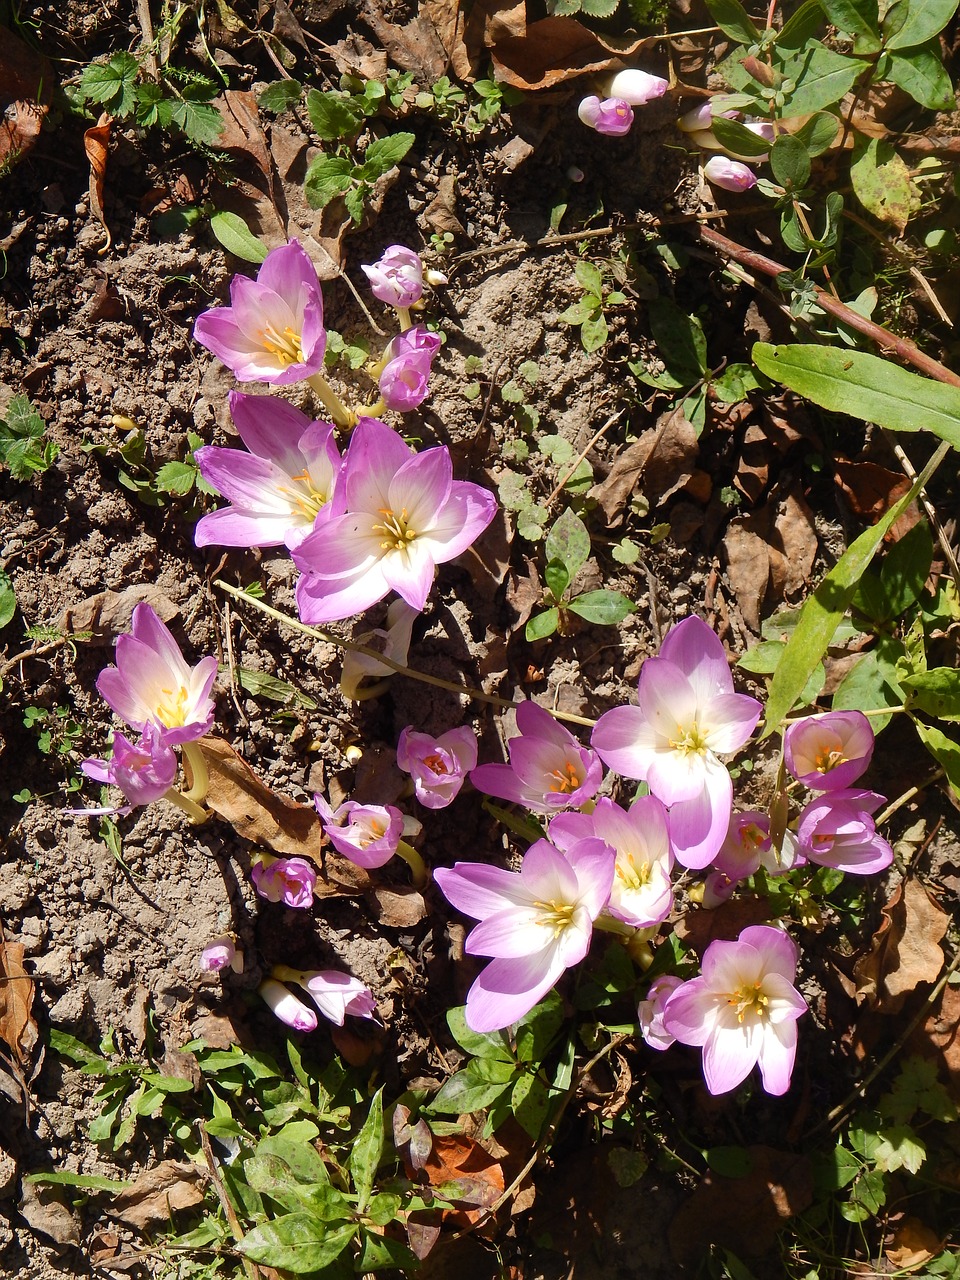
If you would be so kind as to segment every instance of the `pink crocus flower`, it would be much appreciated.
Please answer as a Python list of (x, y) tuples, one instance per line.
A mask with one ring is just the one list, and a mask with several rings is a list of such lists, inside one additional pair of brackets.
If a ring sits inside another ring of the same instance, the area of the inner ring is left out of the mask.
[(889, 843), (878, 834), (872, 815), (885, 801), (885, 797), (874, 792), (853, 789), (827, 792), (808, 804), (801, 813), (798, 821), (797, 836), (801, 853), (811, 862), (854, 874), (872, 874), (886, 869), (893, 862), (893, 851)]
[(832, 791), (847, 789), (863, 774), (869, 765), (873, 753), (875, 737), (868, 718), (859, 710), (828, 712), (791, 723), (787, 728), (784, 739), (784, 755), (786, 766), (792, 776), (813, 790)]
[(610, 97), (622, 99), (633, 107), (642, 106), (664, 95), (670, 86), (668, 80), (635, 68), (628, 68), (616, 73), (607, 85), (607, 92)]
[(321, 372), (326, 342), (321, 291), (315, 267), (296, 239), (269, 252), (261, 265), (255, 281), (241, 275), (234, 276), (230, 286), (231, 305), (201, 313), (194, 326), (194, 337), (231, 369), (239, 381), (259, 381), (286, 386)]
[(264, 855), (261, 861), (254, 863), (251, 869), (251, 876), (256, 892), (270, 902), (282, 902), (290, 908), (305, 909), (312, 905), (317, 876), (315, 868), (304, 858), (296, 857), (274, 859)]
[(708, 1091), (716, 1096), (736, 1088), (758, 1064), (765, 1091), (778, 1096), (788, 1090), (796, 1054), (797, 1035), (796, 1022), (808, 1008), (794, 985), (798, 952), (792, 940), (780, 929), (762, 925), (744, 928), (737, 941), (713, 940), (704, 952), (701, 976), (684, 983), (667, 998), (663, 1013), (663, 1030), (685, 1045), (702, 1046), (704, 1076)]
[(353, 976), (339, 971), (324, 970), (306, 972), (298, 976), (297, 981), (308, 993), (324, 1017), (339, 1026), (343, 1026), (346, 1015), (376, 1020), (376, 1001), (369, 988)]
[(385, 405), (390, 410), (403, 413), (418, 407), (426, 396), (432, 363), (441, 345), (441, 338), (422, 325), (416, 325), (395, 336), (385, 348), (382, 359), (382, 370), (379, 376), (379, 389)]
[(407, 309), (419, 301), (423, 293), (424, 268), (421, 258), (415, 251), (400, 245), (391, 245), (386, 248), (377, 262), (371, 265), (361, 265), (361, 269), (367, 276), (374, 296), (388, 306)]
[(130, 634), (121, 634), (116, 641), (116, 665), (103, 669), (96, 683), (100, 694), (121, 719), (143, 733), (149, 723), (159, 730), (166, 745), (173, 746), (198, 739), (211, 730), (215, 709), (210, 693), (217, 671), (217, 660), (211, 656), (204, 658), (193, 668), (188, 665), (170, 631), (149, 604), (141, 602), (133, 610)]
[(770, 834), (770, 817), (759, 810), (731, 814), (727, 835), (713, 864), (733, 882), (744, 879), (754, 874), (762, 866), (769, 875), (779, 875), (806, 861), (798, 851), (796, 835), (788, 829), (784, 834), (782, 847), (779, 854), (773, 849)]
[(636, 928), (651, 928), (666, 919), (672, 907), (673, 893), (670, 875), (674, 858), (670, 847), (666, 809), (653, 795), (639, 798), (626, 811), (608, 798), (601, 798), (591, 813), (572, 812), (560, 814), (549, 823), (549, 838), (564, 852), (574, 841), (591, 836), (602, 840), (615, 850), (616, 857), (615, 873), (607, 912), (616, 918)]
[(483, 764), (471, 771), (470, 780), (477, 789), (491, 796), (521, 804), (536, 813), (551, 814), (563, 809), (581, 806), (596, 793), (602, 780), (602, 767), (596, 752), (584, 746), (547, 711), (530, 699), (517, 706), (516, 719), (520, 735), (508, 740), (509, 764)]
[(247, 451), (207, 445), (196, 450), (195, 459), (202, 477), (219, 493), (228, 499), (231, 505), (202, 516), (195, 529), (196, 546), (212, 545), (240, 547), (296, 546), (317, 523), (331, 514), (341, 463), (331, 424), (311, 421), (303, 412), (280, 398), (231, 392), (229, 399), (230, 411)]
[(359, 866), (372, 870), (383, 865), (393, 857), (404, 834), (404, 814), (394, 806), (364, 805), (354, 801), (346, 801), (334, 810), (320, 794), (314, 794), (315, 806), (322, 819), (324, 831), (338, 852)]
[(300, 619), (310, 624), (325, 623), (358, 614), (394, 589), (416, 611), (424, 608), (438, 564), (454, 559), (467, 549), (490, 523), (497, 509), (494, 495), (479, 486), (454, 480), (449, 450), (442, 446), (415, 453), (395, 432), (377, 420), (361, 418), (345, 456), (343, 479), (345, 510), (313, 530), (291, 554), (302, 575), (296, 590)]
[(130, 806), (146, 805), (163, 797), (173, 785), (178, 767), (176, 754), (165, 739), (163, 731), (149, 721), (144, 727), (140, 740), (135, 745), (120, 731), (114, 733), (111, 758), (107, 760), (85, 759), (80, 766), (85, 775), (100, 783), (119, 787)]
[[(377, 628), (354, 637), (355, 641), (379, 650), (385, 657), (402, 664), (406, 664), (412, 633), (412, 625), (421, 612), (402, 599), (396, 599), (387, 607), (386, 628)], [(345, 697), (354, 701), (370, 694), (361, 685), (365, 679), (383, 679), (396, 674), (393, 668), (367, 655), (345, 649), (339, 688)]]
[(413, 730), (410, 725), (402, 731), (398, 741), (396, 758), (398, 767), (412, 776), (416, 797), (426, 808), (437, 809), (447, 807), (459, 792), (469, 771), (476, 765), (478, 752), (476, 736), (468, 726), (456, 727), (437, 737)]
[(276, 1016), (289, 1027), (299, 1031), (310, 1032), (318, 1027), (318, 1019), (316, 1013), (285, 986), (274, 978), (267, 978), (259, 985), (258, 992)]
[(642, 1038), (649, 1047), (659, 1051), (664, 1051), (676, 1042), (676, 1037), (665, 1030), (663, 1022), (664, 1008), (668, 999), (683, 983), (682, 979), (674, 975), (664, 974), (655, 979), (650, 985), (644, 999), (640, 1001), (638, 1008), (638, 1017)]
[(612, 136), (621, 136), (630, 132), (634, 119), (634, 113), (631, 105), (622, 98), (610, 97), (602, 100), (594, 95), (583, 98), (578, 107), (578, 115), (582, 123), (603, 135)]
[(201, 952), (198, 963), (200, 969), (204, 972), (214, 973), (219, 972), (229, 967), (236, 973), (242, 972), (243, 964), (242, 955), (238, 952), (233, 938), (228, 935), (224, 935), (207, 943)]
[(601, 715), (590, 740), (603, 761), (622, 776), (646, 781), (652, 794), (669, 807), (670, 840), (677, 860), (686, 867), (703, 868), (711, 862), (726, 837), (732, 805), (732, 782), (718, 756), (738, 750), (748, 740), (759, 718), (762, 706), (756, 699), (735, 693), (722, 644), (711, 628), (693, 615), (671, 629), (662, 644), (660, 655), (644, 661), (639, 680), (639, 706), (620, 706)]
[(724, 156), (712, 156), (703, 166), (704, 176), (711, 184), (733, 192), (743, 192), (756, 185), (757, 178), (753, 171), (744, 163)]
[(519, 1020), (551, 989), (564, 971), (584, 958), (590, 946), (593, 923), (609, 898), (614, 870), (615, 853), (601, 840), (585, 839), (570, 847), (565, 856), (546, 840), (537, 840), (526, 852), (519, 873), (484, 864), (461, 863), (434, 871), (436, 881), (452, 905), (481, 922), (467, 935), (466, 953), (494, 957), (471, 986), (467, 997), (465, 1017), (469, 1028), (481, 1034), (499, 1030)]

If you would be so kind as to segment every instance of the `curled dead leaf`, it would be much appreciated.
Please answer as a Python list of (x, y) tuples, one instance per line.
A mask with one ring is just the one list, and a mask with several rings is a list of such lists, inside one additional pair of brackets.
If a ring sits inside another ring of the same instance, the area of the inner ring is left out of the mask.
[(892, 1015), (900, 1011), (908, 995), (920, 984), (936, 982), (943, 965), (943, 952), (938, 944), (945, 934), (949, 918), (919, 881), (911, 878), (900, 883), (882, 910), (883, 922), (873, 936), (871, 950), (855, 964), (858, 997), (879, 1013)]
[(103, 205), (104, 188), (111, 133), (112, 119), (107, 113), (102, 113), (96, 126), (87, 129), (84, 133), (84, 148), (90, 168), (89, 183), (90, 210), (103, 227), (107, 238), (99, 253), (106, 253), (112, 242), (112, 234), (106, 222)]
[(109, 1206), (110, 1215), (139, 1230), (169, 1220), (172, 1212), (193, 1207), (202, 1202), (208, 1174), (200, 1166), (188, 1161), (165, 1160), (143, 1172), (129, 1188), (115, 1196)]
[(529, 24), (523, 34), (498, 40), (491, 52), (497, 79), (526, 91), (545, 89), (590, 72), (596, 72), (620, 66), (622, 59), (630, 57), (647, 43), (647, 39), (618, 41), (601, 38), (571, 17), (555, 16), (541, 19)]
[(34, 982), (23, 967), (24, 947), (20, 944), (5, 940), (0, 932), (0, 1038), (10, 1049), (17, 1063), (25, 1070), (29, 1069), (38, 1038), (38, 1027), (31, 1013), (34, 994)]
[(32, 49), (6, 26), (0, 25), (0, 171), (6, 172), (34, 145), (46, 116), (56, 80), (51, 63), (44, 56)]
[(915, 1271), (943, 1250), (946, 1241), (916, 1217), (907, 1217), (898, 1226), (884, 1252), (887, 1259), (897, 1271)]

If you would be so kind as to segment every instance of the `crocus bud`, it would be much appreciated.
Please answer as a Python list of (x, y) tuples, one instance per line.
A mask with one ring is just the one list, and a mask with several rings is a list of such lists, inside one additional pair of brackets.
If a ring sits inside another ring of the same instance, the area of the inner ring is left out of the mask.
[(578, 108), (578, 116), (584, 124), (602, 134), (612, 136), (620, 136), (628, 133), (633, 123), (634, 115), (632, 108), (625, 100), (618, 98), (608, 98), (602, 101), (597, 96), (590, 96), (583, 99)]
[(309, 908), (313, 901), (313, 892), (317, 878), (316, 870), (305, 859), (297, 857), (272, 859), (265, 855), (251, 869), (251, 876), (257, 894), (271, 902), (283, 902), (286, 906), (294, 908)]
[(467, 725), (449, 730), (438, 738), (414, 730), (408, 725), (401, 733), (397, 747), (397, 764), (399, 768), (411, 774), (417, 798), (426, 808), (436, 809), (448, 806), (460, 791), (468, 772), (476, 766), (478, 754), (476, 735)]
[(323, 1015), (338, 1026), (342, 1026), (346, 1015), (376, 1020), (376, 1001), (369, 988), (351, 975), (332, 970), (307, 972), (301, 975), (301, 984), (310, 995)]
[(423, 265), (418, 253), (401, 245), (392, 245), (386, 248), (376, 264), (360, 266), (369, 279), (373, 294), (380, 301), (390, 306), (408, 308), (418, 301), (423, 294)]
[[(355, 638), (366, 646), (379, 648), (385, 656), (404, 665), (407, 660), (414, 620), (419, 616), (419, 612), (399, 597), (391, 603), (387, 610), (386, 627), (363, 633)], [(367, 655), (347, 650), (344, 654), (340, 686), (344, 697), (354, 700), (367, 695), (367, 691), (361, 689), (362, 681), (367, 678), (379, 680), (396, 674), (392, 668)]]
[(663, 1013), (666, 1000), (683, 982), (678, 976), (664, 974), (655, 979), (648, 989), (646, 998), (639, 1003), (638, 1016), (642, 1038), (648, 1046), (660, 1051), (667, 1050), (675, 1041), (675, 1036), (666, 1031), (663, 1024)]
[(668, 90), (669, 84), (667, 80), (638, 69), (627, 69), (617, 73), (610, 82), (607, 89), (609, 95), (614, 98), (619, 98), (634, 107), (643, 105), (662, 96)]
[(710, 102), (706, 101), (684, 113), (677, 121), (677, 126), (682, 132), (695, 133), (711, 130), (713, 121), (713, 116)]
[(309, 1032), (315, 1030), (318, 1024), (317, 1014), (277, 980), (269, 978), (261, 983), (258, 992), (276, 1016), (287, 1025), (296, 1030)]
[(201, 970), (210, 973), (216, 973), (229, 967), (235, 972), (242, 972), (242, 955), (238, 953), (233, 939), (228, 934), (207, 942), (201, 953), (198, 962)]
[(432, 287), (436, 287), (448, 284), (448, 277), (443, 273), (432, 268), (426, 268), (423, 273), (423, 277), (426, 283)]
[(379, 390), (387, 408), (397, 412), (406, 412), (418, 407), (426, 396), (432, 362), (441, 345), (441, 338), (421, 324), (406, 330), (391, 340), (384, 352), (382, 370), (379, 380)]
[(753, 187), (757, 181), (757, 177), (747, 165), (724, 156), (712, 156), (703, 167), (703, 174), (711, 184), (733, 192), (743, 192)]

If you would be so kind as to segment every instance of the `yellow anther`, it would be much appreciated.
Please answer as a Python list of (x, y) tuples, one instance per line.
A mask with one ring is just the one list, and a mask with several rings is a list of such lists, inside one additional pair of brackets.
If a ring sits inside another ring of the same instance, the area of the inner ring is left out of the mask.
[(583, 779), (577, 765), (568, 760), (562, 769), (558, 768), (549, 775), (556, 781), (551, 783), (549, 789), (552, 793), (563, 794), (571, 794), (582, 785)]
[(261, 333), (261, 338), (265, 349), (277, 358), (278, 362), (284, 367), (303, 362), (302, 339), (289, 325), (281, 335), (271, 326), (267, 326)]

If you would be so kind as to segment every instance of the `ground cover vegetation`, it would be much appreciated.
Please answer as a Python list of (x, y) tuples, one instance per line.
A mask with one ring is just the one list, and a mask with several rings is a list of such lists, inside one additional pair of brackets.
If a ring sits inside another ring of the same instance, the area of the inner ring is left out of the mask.
[(4, 505), (0, 600), (4, 842), (0, 874), (0, 1265), (9, 1276), (346, 1277), (354, 1275), (828, 1277), (918, 1274), (958, 1278), (960, 757), (960, 568), (955, 554), (960, 405), (957, 347), (957, 18), (952, 0), (813, 0), (753, 13), (734, 0), (662, 6), (590, 0), (245, 5), (1, 5), (0, 483)]

